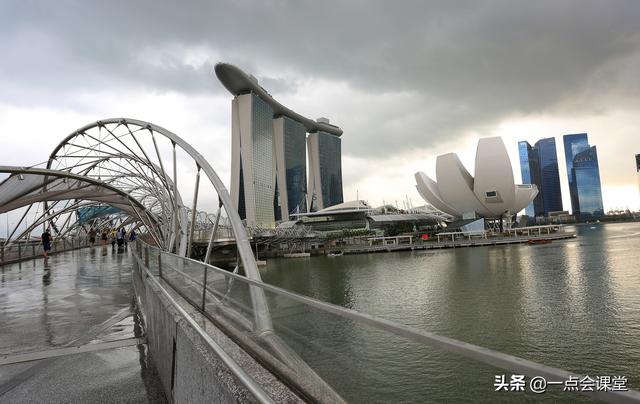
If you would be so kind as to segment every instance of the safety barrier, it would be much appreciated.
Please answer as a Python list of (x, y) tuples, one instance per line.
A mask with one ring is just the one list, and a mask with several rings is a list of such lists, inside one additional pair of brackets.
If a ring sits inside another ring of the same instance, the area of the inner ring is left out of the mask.
[[(547, 366), (500, 352), (407, 326), (391, 321), (317, 300), (241, 276), (238, 267), (232, 272), (198, 261), (168, 253), (142, 242), (137, 242), (134, 251), (138, 260), (146, 269), (149, 275), (165, 281), (173, 289), (229, 335), (248, 352), (304, 397), (316, 402), (341, 402), (345, 392), (353, 396), (353, 391), (346, 392), (345, 387), (362, 381), (349, 380), (351, 369), (340, 351), (339, 333), (334, 333), (333, 329), (348, 329), (363, 349), (375, 356), (375, 350), (392, 349), (406, 350), (413, 348), (431, 347), (454, 353), (481, 363), (531, 377), (540, 377), (557, 380), (582, 379), (582, 375)], [(255, 287), (264, 292), (273, 324), (273, 333), (257, 332), (251, 296)], [(584, 395), (610, 403), (640, 403), (640, 392), (630, 389), (626, 391), (579, 391)], [(345, 366), (332, 366), (340, 372), (327, 372), (326, 362), (332, 359), (343, 360)], [(384, 346), (371, 344), (368, 339), (373, 334), (379, 334), (376, 341)], [(257, 392), (255, 396), (261, 402), (261, 392)], [(371, 365), (379, 365), (372, 357)], [(411, 358), (411, 352), (403, 352)]]
[[(42, 243), (38, 241), (30, 241), (28, 242), (18, 242), (10, 244), (6, 246), (0, 246), (0, 265), (3, 265), (24, 260), (40, 257), (43, 255), (43, 250)], [(48, 254), (54, 254), (66, 251), (87, 247), (89, 246), (88, 238), (66, 238), (54, 240), (51, 244), (51, 250)]]

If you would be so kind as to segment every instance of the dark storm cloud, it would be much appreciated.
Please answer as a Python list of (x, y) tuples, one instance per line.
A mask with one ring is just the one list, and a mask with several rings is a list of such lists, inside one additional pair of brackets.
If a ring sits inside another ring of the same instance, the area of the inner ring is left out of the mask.
[[(5, 89), (0, 97), (6, 102), (47, 102), (73, 91), (101, 91), (136, 88), (157, 92), (175, 91), (190, 94), (224, 94), (224, 90), (212, 77), (212, 65), (219, 60), (235, 63), (258, 76), (265, 87), (276, 96), (295, 90), (298, 80), (317, 79), (348, 83), (348, 88), (381, 103), (405, 99), (397, 94), (412, 94), (411, 101), (390, 115), (359, 105), (339, 123), (345, 130), (345, 141), (360, 147), (347, 149), (350, 154), (381, 155), (459, 135), (467, 128), (479, 129), (513, 114), (545, 113), (568, 103), (594, 109), (638, 101), (639, 39), (640, 2), (634, 1), (433, 1), (340, 1), (326, 2), (304, 1), (162, 2), (150, 1), (116, 2), (61, 1), (57, 2), (9, 1), (0, 15), (0, 46), (3, 51), (0, 74)], [(197, 63), (188, 62), (196, 54)]]

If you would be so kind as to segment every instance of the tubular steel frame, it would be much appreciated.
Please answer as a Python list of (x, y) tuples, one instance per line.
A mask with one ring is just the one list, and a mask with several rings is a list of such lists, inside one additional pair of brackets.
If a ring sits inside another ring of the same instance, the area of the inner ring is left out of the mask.
[[(233, 208), (228, 191), (207, 160), (193, 147), (174, 133), (160, 126), (136, 119), (111, 118), (90, 123), (76, 130), (62, 140), (53, 150), (46, 165), (46, 169), (8, 167), (6, 171), (18, 175), (29, 172), (38, 172), (55, 177), (79, 178), (91, 184), (113, 190), (126, 197), (135, 213), (131, 218), (134, 222), (143, 223), (161, 249), (184, 256), (189, 252), (195, 227), (204, 227), (192, 221), (203, 218), (210, 222), (209, 215), (196, 214), (201, 172), (209, 179), (226, 214), (226, 219), (235, 239), (240, 260), (247, 278), (262, 281), (260, 276), (247, 234), (237, 211)], [(178, 190), (178, 169), (177, 153), (178, 149), (187, 154), (196, 166), (196, 171), (193, 203), (190, 209), (185, 206)], [(251, 288), (252, 302), (255, 310), (256, 330), (258, 334), (273, 334), (273, 326), (263, 291), (259, 288)], [(71, 206), (79, 201), (69, 201), (60, 211), (52, 212), (59, 203), (43, 198), (32, 202), (44, 202), (42, 213), (34, 222), (56, 226), (54, 220), (73, 210)], [(160, 147), (160, 140), (171, 144), (170, 154)], [(213, 226), (209, 239), (213, 241), (220, 226)], [(65, 217), (66, 225), (77, 223)], [(22, 220), (14, 228), (13, 234), (21, 224)], [(46, 194), (46, 180), (42, 192)], [(29, 234), (23, 231), (21, 236), (25, 237)], [(12, 242), (10, 236), (6, 243)], [(63, 229), (59, 234), (70, 229)], [(32, 209), (33, 203), (27, 209)]]

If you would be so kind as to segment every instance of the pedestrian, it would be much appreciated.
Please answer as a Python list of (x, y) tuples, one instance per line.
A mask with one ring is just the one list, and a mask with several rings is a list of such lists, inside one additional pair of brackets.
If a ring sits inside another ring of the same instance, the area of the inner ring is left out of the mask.
[(41, 239), (43, 246), (43, 254), (45, 259), (49, 258), (48, 257), (48, 253), (51, 249), (51, 237), (50, 230), (48, 227), (44, 232), (41, 237)]
[(89, 236), (89, 240), (90, 246), (94, 246), (96, 239), (96, 230), (93, 228), (91, 228), (88, 234)]
[(124, 244), (124, 240), (125, 234), (124, 228), (120, 228), (117, 232), (116, 234), (117, 244), (119, 249), (121, 249), (122, 248)]
[(112, 248), (113, 249), (115, 249), (116, 241), (116, 230), (117, 229), (113, 228), (110, 233), (110, 237)]
[(107, 244), (107, 233), (106, 229), (103, 228), (102, 230), (101, 237), (102, 244), (103, 246)]
[(128, 246), (127, 243), (127, 233), (125, 229), (123, 228), (120, 229), (121, 233), (121, 237), (124, 244), (124, 248), (126, 251)]
[(135, 231), (136, 230), (132, 229), (129, 235), (129, 241), (133, 242), (134, 241), (135, 241), (137, 236)]

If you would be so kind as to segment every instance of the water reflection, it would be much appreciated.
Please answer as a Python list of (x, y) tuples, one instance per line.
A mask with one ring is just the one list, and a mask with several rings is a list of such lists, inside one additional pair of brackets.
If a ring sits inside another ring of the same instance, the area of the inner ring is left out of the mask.
[(89, 329), (99, 323), (106, 320), (116, 312), (127, 306), (132, 293), (130, 273), (127, 260), (108, 259), (104, 257), (92, 255), (89, 249), (83, 252), (69, 252), (53, 255), (47, 260), (39, 258), (2, 267), (2, 282), (0, 288), (1, 327), (0, 332), (0, 354), (40, 350), (53, 346), (63, 345), (86, 334)]
[[(640, 223), (588, 226), (576, 226), (578, 239), (543, 245), (520, 245), (433, 251), (344, 256), (332, 259), (321, 257), (302, 260), (271, 259), (262, 274), (265, 281), (304, 294), (410, 325), (495, 349), (553, 366), (587, 374), (625, 374), (631, 386), (640, 386), (640, 346), (640, 248)], [(464, 385), (471, 401), (494, 401), (485, 382), (491, 378), (490, 369), (479, 368), (439, 351), (424, 352), (413, 346), (418, 361), (393, 347), (404, 346), (399, 340), (388, 346), (389, 336), (381, 336), (353, 324), (339, 324), (309, 312), (307, 322), (315, 321), (314, 329), (332, 328), (331, 338), (325, 333), (326, 342), (338, 352), (366, 366), (355, 371), (337, 359), (334, 366), (342, 366), (375, 383), (396, 385), (400, 395), (395, 397), (396, 401), (420, 402), (427, 394), (435, 401), (461, 400), (458, 385)], [(447, 383), (424, 367), (441, 370), (458, 381), (451, 384), (452, 394), (415, 385), (405, 379), (425, 377), (420, 383)], [(384, 393), (377, 396), (357, 397), (357, 401), (381, 401)], [(372, 356), (389, 370), (386, 374), (371, 363)], [(321, 370), (326, 365), (320, 357), (309, 354)], [(572, 402), (575, 397), (553, 397)]]
[(44, 262), (44, 273), (42, 277), (42, 279), (44, 286), (47, 286), (51, 284), (51, 268), (47, 259), (45, 259)]

